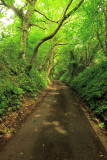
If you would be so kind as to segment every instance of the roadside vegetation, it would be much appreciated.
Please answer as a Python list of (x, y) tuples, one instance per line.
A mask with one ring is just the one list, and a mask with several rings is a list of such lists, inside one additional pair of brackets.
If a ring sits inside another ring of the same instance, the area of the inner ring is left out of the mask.
[(13, 112), (17, 110), (21, 107), (25, 97), (30, 97), (35, 99), (40, 92), (47, 87), (48, 84), (54, 79), (59, 79), (75, 89), (87, 102), (92, 110), (106, 125), (107, 123), (107, 0), (60, 0), (62, 1), (44, 0), (0, 0), (0, 29), (1, 27), (0, 34), (0, 118), (2, 121), (2, 116), (6, 114), (7, 111)]
[(12, 64), (12, 59), (10, 64), (9, 61), (7, 64), (5, 61), (5, 67), (3, 61), (0, 67), (1, 68), (0, 75), (1, 78), (0, 83), (0, 89), (1, 87), (0, 94), (0, 115), (1, 115), (7, 111), (14, 111), (21, 107), (21, 103), (23, 102), (23, 97), (29, 96), (28, 97), (36, 98), (40, 92), (42, 90), (46, 87), (48, 83), (48, 79), (45, 74), (44, 72), (40, 73), (35, 69), (33, 68), (29, 74), (26, 68), (26, 63), (23, 61), (19, 61)]
[(76, 90), (81, 96), (89, 105), (89, 106), (94, 113), (98, 116), (105, 125), (107, 125), (107, 61), (103, 61), (103, 62), (97, 64), (93, 66), (89, 67), (82, 72), (77, 75), (73, 80), (69, 79), (69, 75), (65, 75), (60, 79), (65, 82), (70, 86)]

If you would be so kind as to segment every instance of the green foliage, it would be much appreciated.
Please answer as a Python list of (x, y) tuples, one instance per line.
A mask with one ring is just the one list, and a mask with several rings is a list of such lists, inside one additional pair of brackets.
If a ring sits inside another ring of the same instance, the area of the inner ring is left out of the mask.
[(9, 107), (12, 107), (12, 110), (15, 110), (20, 107), (20, 103), (21, 103), (22, 96), (24, 93), (24, 92), (19, 86), (15, 85), (14, 81), (13, 84), (7, 76), (8, 80), (8, 83), (5, 81), (0, 82), (0, 89), (1, 87), (0, 94), (0, 115), (1, 115), (7, 110), (8, 110)]
[(100, 128), (104, 128), (105, 127), (104, 123), (100, 123), (99, 126)]
[(70, 80), (70, 77), (68, 72), (66, 72), (61, 76), (60, 80), (66, 83), (67, 84), (69, 84)]
[[(31, 1), (21, 0), (20, 1), (14, 0), (5, 0), (6, 6), (1, 5), (0, 7), (1, 11), (0, 15), (1, 21), (0, 28), (1, 26), (0, 35), (0, 85), (1, 89), (0, 94), (0, 115), (4, 114), (12, 106), (12, 110), (16, 110), (21, 104), (24, 95), (31, 97), (36, 97), (40, 91), (46, 87), (49, 81), (48, 77), (49, 78), (57, 78), (61, 77), (61, 80), (74, 87), (90, 105), (94, 112), (99, 116), (105, 117), (106, 113), (107, 103), (107, 84), (106, 61), (101, 63), (100, 62), (105, 59), (107, 52), (104, 50), (106, 47), (107, 36), (105, 36), (105, 29), (107, 25), (106, 19), (106, 2), (102, 0), (88, 0), (83, 3), (81, 7), (68, 18), (64, 23), (64, 24), (55, 37), (49, 41), (45, 43), (39, 48), (37, 57), (36, 62), (30, 71), (30, 60), (34, 51), (35, 46), (40, 40), (46, 36), (50, 35), (55, 29), (59, 25), (56, 23), (54, 23), (48, 19), (58, 22), (62, 19), (63, 12), (69, 0), (60, 0), (62, 1), (54, 0), (43, 0), (37, 1), (35, 6), (30, 6)], [(24, 60), (19, 60), (18, 57), (21, 49), (22, 52), (25, 47), (26, 55)], [(67, 13), (75, 7), (80, 0), (74, 0)], [(37, 12), (31, 12), (34, 8), (43, 13), (42, 15)], [(18, 10), (23, 12), (22, 17), (24, 18), (20, 18)], [(49, 69), (51, 70), (50, 75), (47, 76)], [(14, 7), (17, 8), (15, 12), (12, 11)], [(25, 26), (28, 26), (27, 30)], [(28, 42), (25, 44), (22, 42)], [(23, 43), (23, 46), (19, 45)], [(30, 12), (31, 14), (29, 18)], [(27, 35), (24, 37), (22, 36)], [(83, 69), (88, 68), (85, 70)], [(77, 76), (75, 75), (80, 74)]]
[(31, 73), (27, 73), (27, 72), (25, 67), (25, 72), (23, 72), (17, 76), (17, 79), (20, 86), (24, 91), (26, 95), (33, 96), (37, 96), (39, 92), (47, 86), (47, 79), (44, 78), (46, 78), (43, 73), (39, 73), (36, 69), (33, 68), (30, 72)]
[[(69, 85), (77, 90), (80, 94), (88, 103), (96, 115), (100, 117), (101, 119), (106, 121), (107, 105), (107, 61), (103, 61), (102, 63), (94, 65), (95, 66), (89, 67), (82, 72), (71, 81), (68, 81)], [(64, 81), (67, 81), (65, 80), (69, 78), (67, 77), (62, 77)]]
[[(0, 69), (0, 78), (1, 76), (0, 85), (0, 89), (1, 87), (0, 94), (0, 116), (11, 108), (14, 111), (21, 107), (21, 104), (23, 100), (23, 96), (36, 97), (40, 92), (43, 89), (47, 86), (48, 82), (48, 80), (46, 76), (46, 73), (40, 73), (35, 69), (33, 68), (29, 73), (28, 68), (27, 62), (23, 61), (24, 60), (13, 62), (14, 63), (9, 63), (9, 59), (7, 65), (7, 66), (2, 65)], [(8, 69), (7, 67), (8, 65)]]

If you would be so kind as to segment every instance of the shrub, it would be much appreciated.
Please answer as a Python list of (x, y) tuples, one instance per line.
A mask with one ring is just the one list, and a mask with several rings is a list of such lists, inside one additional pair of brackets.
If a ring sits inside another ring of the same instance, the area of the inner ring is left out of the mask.
[[(95, 114), (105, 121), (106, 121), (107, 105), (107, 61), (103, 61), (102, 63), (98, 64), (97, 64), (86, 69), (77, 76), (72, 80), (69, 83), (69, 85), (77, 90), (81, 95), (88, 103), (90, 107), (91, 107)], [(64, 80), (65, 82), (67, 81), (65, 80)]]
[(38, 95), (42, 89), (43, 89), (47, 86), (48, 82), (48, 81), (47, 77), (45, 73), (40, 73), (35, 69), (34, 68), (32, 69), (28, 72), (27, 67), (27, 62), (23, 61), (19, 61), (17, 62), (9, 63), (8, 62), (6, 66), (2, 65), (0, 69), (0, 78), (1, 76), (0, 83), (0, 89), (1, 87), (0, 94), (0, 116), (4, 113), (10, 108), (14, 111), (21, 107), (21, 104), (23, 96), (26, 95), (32, 97), (34, 97)]

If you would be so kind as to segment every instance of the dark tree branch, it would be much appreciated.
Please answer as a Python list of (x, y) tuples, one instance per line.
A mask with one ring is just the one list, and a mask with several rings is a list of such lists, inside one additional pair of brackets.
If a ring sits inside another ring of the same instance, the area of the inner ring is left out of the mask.
[(77, 10), (81, 5), (84, 1), (85, 0), (81, 0), (77, 5), (75, 8), (74, 8), (66, 15), (66, 19), (68, 19), (71, 15), (71, 14)]
[(66, 14), (66, 13), (71, 5), (73, 1), (74, 0), (70, 0), (64, 12), (63, 16), (67, 15)]
[(35, 11), (43, 16), (49, 21), (56, 23), (58, 23), (58, 21), (51, 20), (50, 18), (49, 18), (43, 13), (35, 9), (34, 11)]
[(35, 26), (43, 30), (46, 30), (46, 28), (40, 26), (35, 24), (30, 24), (30, 26)]
[(66, 13), (73, 1), (74, 0), (70, 0), (63, 14), (62, 18), (59, 22), (57, 27), (53, 33), (46, 37), (41, 40), (36, 46), (34, 50), (34, 54), (33, 55), (30, 63), (33, 65), (35, 61), (38, 50), (41, 45), (46, 41), (54, 37), (57, 33), (63, 24), (64, 21), (71, 16), (71, 14), (79, 8), (84, 1), (85, 0), (81, 0), (73, 10), (72, 8), (72, 12), (71, 10), (67, 15)]
[(55, 44), (55, 46), (64, 45), (68, 45), (70, 43), (64, 43), (62, 44), (58, 43), (60, 44)]
[(36, 20), (36, 22), (41, 22), (47, 24), (47, 22), (43, 20)]

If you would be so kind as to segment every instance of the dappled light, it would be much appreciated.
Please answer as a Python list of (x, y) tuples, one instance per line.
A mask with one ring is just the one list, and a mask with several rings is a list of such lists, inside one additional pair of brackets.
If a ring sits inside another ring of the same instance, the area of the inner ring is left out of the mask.
[(56, 92), (52, 92), (49, 94), (54, 95), (58, 95), (60, 93)]
[(55, 129), (58, 133), (66, 135), (67, 133), (67, 131), (60, 126), (56, 127), (55, 128)]
[(37, 118), (41, 116), (40, 114), (39, 114), (34, 116)]
[[(107, 142), (106, 138), (107, 132), (107, 0), (0, 0), (0, 153), (0, 160), (107, 160)], [(95, 128), (98, 128), (96, 132)]]

